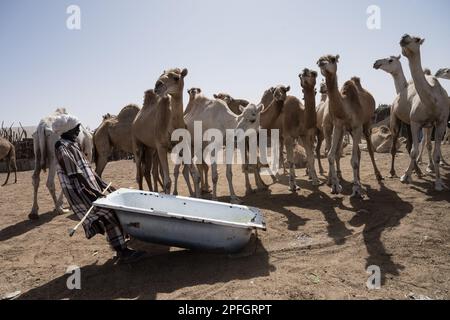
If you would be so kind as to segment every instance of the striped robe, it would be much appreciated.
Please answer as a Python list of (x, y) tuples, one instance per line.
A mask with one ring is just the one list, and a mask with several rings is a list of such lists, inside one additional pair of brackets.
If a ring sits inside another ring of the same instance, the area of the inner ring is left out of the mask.
[[(87, 191), (86, 188), (81, 184), (77, 178), (78, 174), (84, 176), (91, 188), (102, 192), (108, 186), (94, 171), (77, 143), (66, 139), (61, 138), (55, 145), (55, 150), (57, 161), (57, 174), (64, 194), (72, 210), (78, 217), (81, 220), (97, 198)], [(113, 210), (101, 208), (94, 208), (83, 224), (86, 236), (89, 239), (99, 233), (104, 235), (106, 231), (107, 239), (113, 249), (120, 250), (126, 247), (122, 230), (116, 214)]]

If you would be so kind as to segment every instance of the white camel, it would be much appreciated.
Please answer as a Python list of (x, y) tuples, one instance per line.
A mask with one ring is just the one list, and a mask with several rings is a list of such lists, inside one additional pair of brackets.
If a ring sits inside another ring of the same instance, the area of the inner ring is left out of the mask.
[[(54, 211), (59, 214), (69, 212), (63, 208), (63, 196), (62, 191), (57, 199), (56, 195), (55, 182), (56, 168), (55, 143), (61, 137), (52, 131), (52, 125), (57, 116), (63, 114), (67, 114), (66, 108), (59, 108), (51, 115), (44, 118), (40, 121), (36, 130), (33, 134), (33, 140), (35, 159), (35, 168), (32, 177), (32, 183), (34, 188), (33, 201), (31, 212), (28, 217), (33, 220), (38, 218), (39, 209), (37, 196), (40, 182), (40, 172), (48, 170), (48, 175), (46, 185), (52, 197), (55, 207)], [(82, 152), (85, 154), (89, 161), (92, 161), (92, 151), (93, 149), (92, 134), (81, 125), (78, 139)]]
[[(260, 113), (263, 107), (262, 103), (257, 106), (250, 104), (246, 107), (240, 106), (241, 115), (237, 115), (230, 110), (225, 102), (219, 99), (210, 99), (206, 97), (199, 92), (195, 92), (191, 97), (188, 107), (189, 112), (184, 117), (188, 131), (193, 139), (202, 139), (206, 131), (212, 129), (220, 132), (223, 137), (223, 141), (214, 141), (214, 143), (203, 143), (202, 148), (202, 153), (208, 144), (208, 149), (219, 151), (218, 147), (226, 144), (227, 130), (234, 130), (235, 134), (239, 130), (246, 132), (253, 129), (256, 132), (259, 128), (259, 123)], [(241, 201), (236, 195), (233, 187), (232, 178), (232, 163), (226, 163), (226, 175), (230, 193), (231, 203), (241, 203)], [(213, 187), (212, 194), (212, 199), (217, 201), (217, 185), (218, 179), (217, 162), (212, 159), (211, 163)], [(196, 137), (194, 130), (194, 122), (201, 122), (202, 126), (202, 137)], [(210, 154), (214, 157), (219, 156), (214, 151)], [(179, 173), (179, 164), (178, 168), (174, 169), (174, 173)], [(200, 155), (191, 154), (194, 156), (200, 157)], [(237, 142), (241, 142), (240, 137)], [(174, 180), (177, 181), (177, 175)], [(231, 155), (224, 155), (228, 157)]]
[[(435, 145), (433, 155), (434, 164), (439, 164), (441, 155), (441, 142), (447, 126), (447, 122), (450, 110), (449, 108), (448, 95), (444, 88), (440, 84), (436, 77), (425, 75), (422, 67), (420, 47), (424, 43), (424, 39), (408, 35), (404, 35), (400, 42), (402, 53), (408, 59), (411, 73), (416, 89), (422, 103), (416, 98), (413, 103), (410, 116), (411, 122), (411, 128), (413, 144), (411, 152), (411, 159), (409, 167), (400, 180), (404, 183), (409, 183), (411, 180), (411, 173), (414, 167), (415, 161), (418, 155), (419, 147), (418, 135), (420, 130), (424, 127), (429, 128), (435, 127)], [(435, 191), (441, 191), (446, 188), (441, 178), (439, 165), (435, 165)]]

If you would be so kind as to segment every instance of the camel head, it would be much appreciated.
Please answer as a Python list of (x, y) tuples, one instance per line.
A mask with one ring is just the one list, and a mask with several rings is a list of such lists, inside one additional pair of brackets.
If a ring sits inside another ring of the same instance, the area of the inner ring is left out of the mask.
[(320, 85), (320, 90), (318, 91), (322, 94), (327, 94), (328, 91), (327, 90), (326, 82), (323, 79)]
[(157, 95), (161, 96), (170, 95), (179, 95), (183, 92), (184, 84), (184, 78), (188, 73), (188, 69), (182, 69), (177, 68), (171, 69), (166, 71), (160, 76), (155, 85), (154, 91)]
[(422, 39), (418, 37), (411, 37), (410, 35), (406, 34), (401, 38), (400, 45), (402, 48), (402, 53), (405, 57), (410, 58), (420, 53), (420, 46), (424, 43), (425, 39)]
[(430, 69), (429, 68), (425, 68), (423, 71), (425, 75), (430, 76), (432, 75), (432, 73)]
[(287, 92), (291, 91), (290, 90), (290, 86), (286, 86), (280, 85), (276, 87), (275, 88), (273, 92), (274, 100), (279, 101), (285, 101), (287, 97)]
[(400, 60), (401, 59), (401, 55), (397, 56), (392, 56), (388, 58), (376, 60), (373, 66), (374, 69), (378, 70), (380, 69), (390, 74), (396, 74), (399, 72), (401, 72), (402, 68)]
[(202, 92), (200, 88), (192, 88), (187, 91), (187, 92), (189, 96), (190, 99), (195, 99), (196, 96)]
[(348, 81), (346, 81), (343, 86), (341, 91), (342, 95), (346, 96), (351, 99), (359, 99), (358, 92), (357, 88), (354, 81), (350, 80)]
[(300, 80), (300, 84), (303, 89), (307, 89), (311, 90), (311, 89), (315, 88), (317, 76), (318, 75), (316, 71), (313, 71), (309, 69), (305, 68), (299, 75)]
[(229, 104), (232, 103), (234, 99), (228, 94), (226, 93), (218, 93), (213, 95), (215, 99), (219, 99), (224, 101), (227, 105), (231, 105)]
[(238, 124), (236, 129), (241, 129), (245, 132), (250, 129), (257, 130), (259, 129), (260, 121), (260, 114), (264, 106), (262, 103), (257, 106), (253, 104), (249, 104), (245, 107), (241, 105), (239, 107), (241, 113), (238, 117)]
[(438, 70), (435, 76), (439, 78), (450, 80), (450, 69), (448, 68), (443, 68)]
[(337, 64), (339, 61), (340, 56), (338, 55), (335, 56), (331, 55), (327, 55), (322, 57), (318, 60), (317, 64), (320, 68), (322, 75), (325, 76), (332, 74), (336, 74), (337, 70)]

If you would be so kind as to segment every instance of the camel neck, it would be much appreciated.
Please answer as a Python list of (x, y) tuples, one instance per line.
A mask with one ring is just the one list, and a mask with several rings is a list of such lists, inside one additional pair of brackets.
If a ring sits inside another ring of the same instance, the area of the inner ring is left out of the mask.
[(328, 92), (329, 104), (330, 112), (335, 116), (342, 117), (346, 113), (343, 111), (342, 98), (338, 88), (337, 75), (335, 74), (333, 75), (327, 75), (326, 78), (326, 83)]
[(305, 111), (305, 128), (307, 129), (316, 128), (316, 109), (315, 92), (314, 87), (312, 88), (303, 90), (304, 95)]
[(172, 118), (172, 122), (175, 129), (180, 128), (185, 128), (184, 118), (183, 115), (183, 98), (182, 94), (171, 94), (171, 102)]
[(404, 74), (403, 69), (401, 66), (400, 67), (399, 71), (396, 72), (391, 74), (394, 80), (394, 82), (397, 94), (398, 94), (404, 90), (408, 85), (408, 83)]
[(281, 112), (283, 107), (284, 101), (274, 99), (270, 105), (265, 109), (261, 112), (260, 118), (261, 128), (265, 128), (267, 129), (271, 127), (275, 122), (276, 118), (277, 119)]
[(418, 54), (408, 59), (412, 77), (418, 94), (423, 103), (424, 103), (428, 106), (432, 106), (435, 104), (434, 101), (431, 87), (427, 80), (423, 71), (420, 52)]

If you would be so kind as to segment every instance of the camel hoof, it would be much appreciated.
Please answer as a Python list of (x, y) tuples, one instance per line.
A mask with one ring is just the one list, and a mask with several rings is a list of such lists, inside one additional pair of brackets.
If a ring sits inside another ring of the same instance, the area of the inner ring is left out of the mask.
[(437, 180), (435, 183), (435, 190), (439, 192), (443, 191), (444, 190), (448, 189), (448, 186), (441, 181), (443, 180)]
[(66, 209), (65, 209), (62, 207), (58, 207), (54, 209), (54, 212), (59, 215), (66, 214), (67, 214), (71, 211)]
[(205, 189), (201, 190), (201, 193), (204, 194), (208, 194), (212, 193), (212, 190), (208, 188), (209, 189)]
[(320, 186), (321, 184), (321, 182), (317, 179), (313, 179), (312, 181), (312, 185), (315, 186)]
[(243, 202), (240, 198), (236, 196), (232, 196), (230, 199), (230, 203), (233, 204), (242, 204)]
[(379, 173), (377, 173), (376, 176), (377, 181), (383, 181), (384, 180), (383, 176)]
[(29, 219), (32, 220), (38, 220), (39, 218), (38, 214), (36, 213), (30, 213), (28, 216)]
[[(178, 196), (178, 191), (176, 191), (174, 190), (173, 194), (174, 196)], [(191, 196), (192, 198), (192, 193)]]
[(353, 188), (351, 198), (360, 199), (364, 199), (362, 189), (360, 185), (354, 185)]
[(300, 187), (298, 185), (294, 184), (295, 185), (291, 185), (289, 188), (290, 193), (291, 192), (295, 192), (300, 190)]
[(265, 192), (269, 190), (269, 187), (267, 186), (263, 186), (265, 187), (258, 187), (256, 191), (259, 192)]
[(331, 189), (331, 194), (340, 194), (342, 191), (342, 186), (340, 184), (336, 183), (337, 184), (332, 184)]
[(428, 173), (434, 173), (435, 171), (435, 169), (433, 165), (428, 165), (426, 171)]
[(400, 179), (401, 182), (405, 184), (408, 184), (412, 182), (411, 176), (404, 174), (406, 175), (403, 175)]
[(248, 195), (251, 195), (256, 193), (256, 191), (251, 188), (247, 188), (249, 189), (246, 189), (246, 193), (244, 194)]

